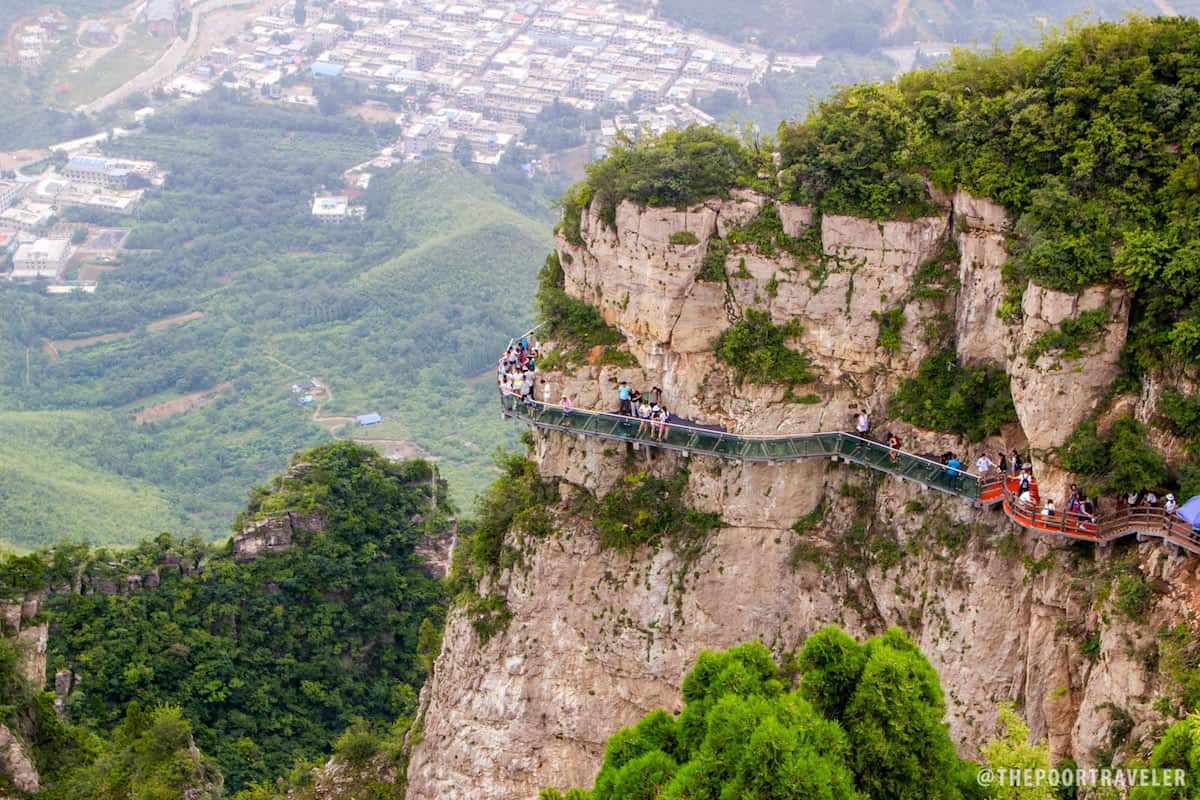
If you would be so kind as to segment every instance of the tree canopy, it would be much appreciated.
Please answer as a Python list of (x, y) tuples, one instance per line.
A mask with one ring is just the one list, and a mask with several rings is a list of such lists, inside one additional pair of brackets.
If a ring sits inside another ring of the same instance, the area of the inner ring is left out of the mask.
[[(53, 624), (48, 653), (49, 671), (72, 670), (83, 678), (66, 705), (66, 719), (135, 745), (145, 726), (128, 722), (130, 701), (148, 708), (177, 707), (173, 714), (188, 725), (200, 750), (215, 760), (230, 790), (286, 773), (294, 762), (326, 755), (340, 732), (361, 721), (381, 726), (412, 716), (431, 659), (427, 651), (445, 619), (445, 585), (427, 575), (413, 547), (426, 536), (449, 525), (445, 502), (432, 506), (433, 469), (425, 461), (390, 462), (371, 449), (341, 441), (297, 455), (289, 472), (253, 494), (235, 529), (257, 519), (309, 519), (293, 526), (290, 549), (239, 559), (230, 544), (211, 545), (164, 534), (129, 551), (94, 550), (85, 545), (63, 546), (0, 562), (0, 591), (11, 593), (64, 584), (80, 573), (93, 583), (91, 593), (53, 592), (44, 605)], [(144, 576), (152, 572), (162, 580), (155, 588), (111, 593), (100, 588), (105, 580), (124, 588), (126, 574)], [(13, 689), (14, 706), (36, 710), (42, 706)], [(113, 767), (98, 766), (97, 780), (110, 781)], [(46, 723), (47, 734), (62, 739), (70, 734)], [(51, 766), (65, 759), (47, 755)]]
[[(944, 719), (946, 708), (936, 673), (912, 640), (896, 627), (861, 644), (833, 626), (810, 635), (796, 660), (802, 678), (796, 689), (763, 644), (755, 641), (723, 651), (703, 650), (682, 686), (683, 711), (676, 716), (660, 709), (613, 735), (606, 744), (604, 760), (591, 791), (572, 789), (565, 797), (601, 800), (712, 798), (723, 797), (846, 799), (875, 798), (902, 800), (954, 799), (978, 796), (974, 765), (957, 758)], [(542, 792), (542, 800), (558, 800), (564, 796), (552, 788)]]

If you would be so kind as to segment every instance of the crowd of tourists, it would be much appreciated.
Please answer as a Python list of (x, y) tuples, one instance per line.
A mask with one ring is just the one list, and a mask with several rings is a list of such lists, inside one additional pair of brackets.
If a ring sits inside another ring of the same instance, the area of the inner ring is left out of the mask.
[[(1010, 453), (999, 452), (994, 460), (987, 452), (981, 452), (975, 463), (975, 471), (980, 483), (995, 479), (1004, 480), (1008, 486), (1016, 485), (1016, 508), (1032, 521), (1040, 517), (1049, 524), (1062, 514), (1059, 524), (1066, 526), (1090, 526), (1096, 523), (1096, 505), (1076, 484), (1071, 484), (1069, 498), (1061, 511), (1052, 498), (1046, 498), (1040, 505), (1034, 495), (1033, 464), (1015, 448)], [(537, 362), (540, 356), (540, 343), (527, 335), (507, 347), (498, 364), (498, 382), (502, 396), (523, 405), (530, 418), (552, 406), (554, 401), (550, 384), (537, 376)], [(649, 436), (654, 441), (666, 441), (672, 417), (665, 405), (662, 388), (654, 385), (644, 392), (621, 379), (616, 392), (617, 414), (638, 422), (635, 437)], [(1131, 492), (1124, 501), (1129, 509), (1161, 509), (1169, 515), (1179, 507), (1173, 494), (1168, 493), (1161, 500), (1154, 491)], [(955, 452), (946, 451), (937, 460), (953, 479), (967, 472)], [(861, 409), (854, 414), (855, 434), (871, 442), (871, 421), (867, 409)], [(564, 427), (571, 427), (574, 408), (574, 399), (565, 392), (557, 400)], [(895, 432), (887, 431), (883, 440), (892, 461), (896, 463), (903, 444)]]
[[(532, 418), (536, 404), (535, 399), (537, 362), (540, 356), (540, 343), (526, 335), (518, 341), (511, 343), (500, 358), (498, 364), (498, 381), (501, 394), (503, 398), (513, 398), (522, 403)], [(552, 401), (549, 395), (549, 385), (543, 378), (541, 381), (542, 393), (541, 403), (548, 404)], [(565, 408), (570, 407), (570, 399), (564, 395), (562, 399)]]
[(641, 438), (648, 430), (652, 439), (656, 441), (665, 441), (669, 427), (670, 415), (663, 402), (663, 393), (661, 387), (653, 386), (644, 393), (621, 379), (617, 388), (618, 414), (625, 416), (636, 418), (639, 424), (635, 435)]
[[(501, 394), (509, 403), (521, 402), (530, 418), (552, 406), (554, 402), (551, 385), (537, 375), (537, 364), (540, 354), (540, 342), (527, 336), (510, 344), (498, 361), (498, 383)], [(637, 422), (635, 437), (649, 436), (654, 441), (666, 442), (671, 416), (663, 401), (663, 389), (654, 385), (644, 392), (630, 385), (628, 381), (621, 380), (616, 391), (617, 414)], [(573, 397), (564, 392), (557, 400), (564, 427), (570, 427), (575, 406)]]

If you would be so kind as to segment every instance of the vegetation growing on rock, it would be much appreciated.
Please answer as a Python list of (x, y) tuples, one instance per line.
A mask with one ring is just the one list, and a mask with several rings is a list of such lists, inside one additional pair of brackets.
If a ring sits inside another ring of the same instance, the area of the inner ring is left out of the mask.
[(892, 400), (893, 410), (904, 420), (920, 427), (958, 433), (973, 441), (979, 441), (999, 431), (1001, 425), (1016, 419), (1008, 378), (1004, 371), (991, 367), (964, 368), (959, 366), (954, 349), (947, 349), (922, 359), (917, 376), (905, 380)]
[[(860, 645), (838, 628), (825, 627), (809, 637), (795, 662), (801, 678), (797, 688), (761, 643), (751, 642), (723, 652), (703, 651), (682, 685), (683, 711), (675, 718), (660, 709), (610, 737), (604, 759), (590, 794), (574, 788), (566, 797), (589, 797), (593, 800), (678, 799), (700, 797), (796, 797), (909, 799), (964, 798), (982, 796), (975, 780), (976, 766), (958, 759), (944, 722), (945, 704), (936, 672), (910, 638), (896, 627)], [(559, 800), (564, 796), (553, 789), (543, 791), (542, 800)]]
[[(74, 545), (7, 559), (0, 569), (7, 591), (53, 588), (43, 607), (53, 623), (48, 656), (49, 671), (69, 670), (81, 674), (81, 688), (70, 695), (66, 708), (69, 722), (84, 724), (136, 750), (143, 731), (170, 722), (155, 710), (153, 723), (130, 723), (129, 703), (135, 699), (146, 708), (177, 707), (201, 751), (214, 759), (231, 790), (285, 773), (294, 761), (324, 755), (340, 733), (359, 718), (381, 725), (412, 716), (427, 667), (418, 656), (421, 625), (442, 627), (446, 599), (443, 585), (426, 574), (414, 548), (427, 534), (443, 530), (452, 509), (431, 507), (432, 469), (425, 461), (390, 462), (371, 449), (339, 442), (298, 455), (287, 475), (253, 494), (246, 518), (310, 513), (313, 523), (296, 527), (287, 553), (262, 553), (248, 562), (228, 544), (216, 545), (164, 535), (123, 554)], [(37, 735), (52, 743), (75, 734), (57, 728), (50, 698), (36, 694), (15, 704), (41, 716)], [(158, 586), (126, 590), (126, 575), (159, 579)], [(90, 584), (90, 593), (76, 594), (69, 586), (80, 575)], [(96, 762), (96, 780), (115, 780), (111, 769)], [(49, 780), (64, 748), (53, 744)], [(70, 745), (86, 756), (89, 748)]]
[[(1131, 353), (1138, 369), (1149, 369), (1173, 358), (1193, 359), (1200, 355), (1200, 157), (1196, 150), (1200, 125), (1200, 20), (1163, 17), (1086, 25), (1047, 37), (1042, 43), (1002, 51), (956, 53), (945, 65), (906, 74), (894, 85), (861, 85), (845, 88), (824, 102), (805, 121), (781, 125), (777, 135), (781, 160), (776, 181), (762, 181), (760, 188), (788, 200), (812, 204), (817, 212), (852, 214), (884, 219), (925, 215), (935, 209), (928, 188), (963, 188), (1001, 202), (1016, 220), (1009, 277), (1018, 292), (1029, 279), (1049, 288), (1074, 291), (1091, 284), (1122, 281), (1135, 291)], [(580, 210), (594, 197), (609, 224), (618, 200), (685, 206), (707, 195), (724, 195), (731, 186), (760, 184), (751, 169), (775, 169), (761, 157), (761, 145), (747, 146), (714, 131), (691, 130), (625, 144), (590, 169), (587, 183), (573, 195)], [(702, 154), (708, 161), (684, 168), (684, 153)]]
[(742, 317), (731, 327), (722, 332), (714, 342), (714, 351), (718, 359), (732, 367), (739, 381), (764, 384), (768, 383), (785, 384), (790, 387), (814, 381), (817, 377), (808, 355), (788, 347), (785, 341), (800, 334), (801, 330), (797, 320), (782, 326), (773, 323), (768, 312), (747, 308)]
[(1099, 433), (1095, 422), (1082, 422), (1058, 451), (1061, 464), (1067, 469), (1095, 480), (1102, 490), (1119, 493), (1136, 492), (1155, 488), (1163, 484), (1167, 477), (1167, 469), (1163, 458), (1147, 441), (1147, 427), (1130, 416), (1124, 416), (1117, 419), (1103, 436)]
[[(547, 257), (539, 274), (538, 287), (535, 302), (543, 327), (539, 332), (540, 337), (559, 343), (558, 351), (552, 355), (547, 353), (552, 358), (562, 357), (571, 363), (583, 362), (591, 348), (599, 346), (603, 351), (603, 360), (607, 363), (627, 363), (630, 357), (614, 348), (625, 340), (620, 332), (608, 325), (595, 307), (565, 292), (565, 276), (557, 251), (552, 251)], [(549, 368), (543, 360), (542, 368)]]

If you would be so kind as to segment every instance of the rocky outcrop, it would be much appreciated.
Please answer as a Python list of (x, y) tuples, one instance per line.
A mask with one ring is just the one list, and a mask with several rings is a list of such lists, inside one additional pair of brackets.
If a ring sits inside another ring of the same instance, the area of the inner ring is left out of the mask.
[(285, 552), (291, 547), (293, 540), (298, 533), (309, 534), (319, 532), (325, 529), (327, 522), (319, 515), (288, 511), (264, 519), (251, 521), (246, 524), (241, 532), (233, 537), (233, 551), (235, 561), (241, 562), (253, 560), (263, 553)]
[(415, 553), (423, 562), (425, 571), (432, 579), (440, 579), (446, 577), (449, 573), (453, 558), (453, 551), (457, 542), (459, 530), (457, 520), (451, 518), (441, 531), (435, 534), (428, 535), (415, 545), (414, 549)]
[(23, 628), (17, 636), (17, 640), (23, 654), (22, 667), (22, 676), (39, 690), (46, 682), (47, 649), (49, 624), (44, 622), (30, 627)]
[(1015, 347), (1015, 329), (1000, 319), (999, 311), (1007, 291), (1002, 278), (1002, 267), (1008, 260), (1007, 235), (1010, 227), (1006, 212), (998, 204), (958, 191), (954, 196), (953, 215), (956, 241), (960, 253), (958, 297), (955, 306), (955, 338), (957, 353), (962, 363), (972, 365), (988, 363), (994, 366), (1005, 366)]
[[(1016, 340), (1016, 352), (1009, 369), (1014, 402), (1021, 425), (1032, 448), (1045, 450), (1059, 446), (1077, 425), (1097, 409), (1120, 371), (1118, 361), (1127, 336), (1130, 302), (1127, 290), (1111, 287), (1089, 287), (1078, 295), (1055, 291), (1030, 284), (1023, 298), (1024, 320)], [(1102, 309), (1107, 312), (1109, 320), (1096, 340), (1085, 343), (1085, 358), (1069, 359), (1056, 352), (1044, 353), (1031, 365), (1024, 354), (1045, 332), (1085, 312)]]
[[(1173, 588), (1158, 599), (1148, 621), (1134, 624), (1094, 599), (1109, 592), (1078, 580), (1077, 554), (1012, 528), (1004, 517), (891, 478), (878, 478), (829, 462), (741, 464), (653, 451), (569, 434), (536, 434), (532, 451), (543, 476), (560, 482), (556, 537), (527, 541), (517, 532), (508, 541), (522, 556), (486, 587), (504, 598), (512, 617), (508, 627), (484, 643), (462, 612), (450, 613), (441, 656), (422, 694), (423, 740), (411, 750), (409, 798), (532, 798), (545, 785), (590, 784), (608, 736), (655, 707), (679, 708), (679, 684), (700, 650), (759, 638), (784, 655), (822, 624), (835, 623), (862, 637), (896, 623), (912, 632), (937, 669), (947, 694), (948, 724), (962, 754), (971, 757), (994, 730), (996, 702), (1016, 700), (1036, 736), (1048, 740), (1055, 756), (1090, 765), (1107, 745), (1114, 712), (1133, 719), (1135, 741), (1164, 722), (1151, 702), (1163, 679), (1147, 670), (1143, 650), (1156, 627), (1187, 616), (1200, 583), (1197, 562), (1154, 544), (1128, 545), (1089, 553), (1091, 579), (1102, 585), (1116, 558), (1136, 559), (1142, 572)], [(725, 236), (774, 200), (748, 193), (683, 210), (645, 209), (624, 202), (611, 230), (588, 210), (581, 224), (586, 246), (557, 243), (569, 293), (597, 305), (604, 319), (624, 333), (634, 367), (583, 365), (545, 375), (554, 398), (566, 391), (583, 407), (615, 410), (618, 380), (663, 388), (673, 413), (745, 434), (845, 430), (860, 408), (898, 431), (910, 451), (965, 453), (963, 440), (887, 420), (887, 400), (928, 354), (954, 342), (962, 364), (1009, 368), (1019, 421), (980, 448), (1053, 448), (1096, 407), (1113, 379), (1129, 313), (1129, 299), (1116, 288), (1093, 288), (1076, 297), (1030, 285), (1024, 295), (1024, 320), (1010, 325), (997, 315), (1010, 289), (1002, 280), (1010, 221), (1000, 206), (958, 191), (942, 216), (887, 223), (837, 216), (814, 219), (811, 209), (776, 203), (784, 231), (796, 239), (820, 224), (821, 257), (801, 257), (740, 244), (729, 249), (723, 282), (697, 279), (712, 236)], [(569, 499), (581, 491), (603, 494), (635, 471), (671, 476), (685, 468), (688, 507), (718, 513), (726, 524), (701, 548), (604, 550), (590, 520), (573, 516)], [(777, 323), (799, 320), (804, 330), (788, 344), (809, 352), (822, 377), (809, 388), (817, 402), (789, 402), (782, 387), (742, 385), (712, 353), (712, 341), (750, 307), (767, 311)], [(1046, 330), (1101, 306), (1110, 312), (1104, 332), (1074, 361), (1050, 352), (1029, 364), (1025, 352)], [(898, 352), (879, 346), (880, 316), (899, 310), (904, 317)], [(938, 291), (915, 291), (930, 265), (949, 262), (953, 243), (960, 253)], [(821, 524), (798, 535), (792, 525), (821, 508)], [(687, 230), (700, 242), (672, 246), (672, 235)], [(1131, 398), (1136, 415), (1152, 413), (1147, 400)]]
[[(1136, 655), (1158, 624), (1186, 611), (1183, 599), (1164, 599), (1150, 623), (1137, 625), (1091, 605), (1091, 597), (1075, 578), (1071, 552), (1008, 529), (1001, 516), (891, 479), (877, 479), (826, 461), (745, 466), (696, 457), (689, 460), (688, 505), (719, 512), (727, 524), (692, 558), (667, 548), (622, 552), (602, 548), (591, 522), (560, 509), (555, 539), (511, 542), (522, 549), (521, 564), (496, 580), (514, 618), (505, 631), (482, 643), (466, 618), (452, 613), (426, 701), (424, 739), (411, 753), (408, 798), (534, 798), (542, 785), (590, 785), (609, 735), (656, 707), (678, 710), (680, 683), (700, 650), (759, 638), (780, 654), (792, 651), (818, 626), (835, 622), (861, 638), (895, 623), (911, 631), (938, 671), (947, 695), (950, 730), (963, 756), (978, 757), (977, 746), (994, 732), (994, 705), (1008, 699), (1020, 703), (1036, 737), (1049, 739), (1056, 758), (1071, 757), (1087, 765), (1106, 744), (1114, 705), (1148, 731), (1160, 719), (1152, 707), (1154, 681)], [(661, 454), (626, 467), (597, 441), (554, 434), (538, 438), (536, 454), (543, 470), (604, 490), (636, 468), (669, 475), (685, 464), (677, 456)], [(1165, 569), (1173, 586), (1194, 587), (1200, 582), (1196, 562), (1147, 543), (1136, 552), (1145, 571)], [(828, 509), (824, 521), (801, 538), (791, 524), (822, 503)], [(1081, 652), (1086, 630), (1100, 630), (1103, 658), (1092, 662)], [(846, 539), (856, 524), (863, 541), (858, 547)], [(1115, 554), (1108, 550), (1096, 554), (1101, 569)]]
[(40, 787), (40, 779), (34, 763), (27, 750), (25, 744), (18, 739), (6, 725), (0, 723), (0, 772), (6, 776), (16, 791), (31, 794), (36, 793)]

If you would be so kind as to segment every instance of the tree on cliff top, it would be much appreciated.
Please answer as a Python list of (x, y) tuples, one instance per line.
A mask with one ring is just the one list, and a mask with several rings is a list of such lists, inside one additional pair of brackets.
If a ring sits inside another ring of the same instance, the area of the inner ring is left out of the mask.
[(607, 158), (589, 166), (588, 180), (565, 198), (562, 233), (580, 245), (578, 217), (588, 205), (611, 227), (619, 201), (627, 198), (642, 204), (688, 206), (709, 195), (726, 196), (731, 186), (752, 186), (790, 201), (811, 204), (817, 212), (886, 219), (940, 212), (932, 191), (962, 188), (1003, 204), (1014, 221), (1010, 263), (1004, 272), (1009, 291), (1003, 311), (1020, 317), (1020, 294), (1029, 279), (1054, 290), (1075, 291), (1096, 283), (1123, 283), (1135, 292), (1129, 351), (1138, 370), (1154, 369), (1171, 359), (1200, 359), (1200, 82), (1200, 20), (1159, 17), (1067, 27), (1034, 46), (984, 52), (958, 52), (943, 65), (906, 74), (894, 85), (850, 85), (820, 104), (804, 121), (780, 125), (778, 171), (763, 152), (715, 129), (694, 128), (615, 144)]
[[(936, 672), (909, 637), (897, 628), (861, 644), (832, 626), (810, 636), (797, 660), (802, 673), (800, 689), (791, 689), (767, 648), (756, 641), (723, 652), (703, 651), (682, 686), (684, 709), (677, 719), (662, 709), (651, 713), (633, 727), (620, 730), (608, 740), (603, 763), (590, 794), (575, 788), (566, 797), (602, 800), (713, 798), (724, 797), (910, 800), (956, 799), (979, 796), (974, 765), (957, 758), (944, 721), (945, 707)], [(558, 800), (563, 796), (551, 788), (543, 792), (543, 800)]]
[(672, 130), (634, 140), (622, 135), (613, 144), (605, 159), (589, 164), (587, 182), (591, 190), (590, 196), (600, 203), (598, 211), (601, 220), (611, 226), (615, 223), (615, 210), (621, 200), (630, 199), (642, 205), (665, 205), (684, 207), (710, 196), (728, 196), (730, 188), (745, 180), (755, 165), (751, 153), (738, 139), (712, 127), (699, 127), (694, 125), (682, 130)]

